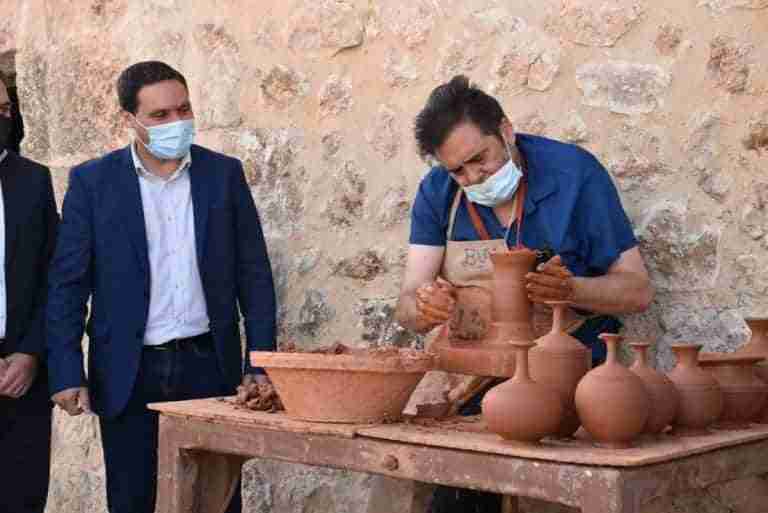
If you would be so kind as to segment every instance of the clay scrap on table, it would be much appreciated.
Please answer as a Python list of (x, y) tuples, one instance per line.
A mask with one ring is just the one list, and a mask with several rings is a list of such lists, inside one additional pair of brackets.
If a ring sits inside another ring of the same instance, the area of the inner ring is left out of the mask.
[(236, 406), (256, 411), (262, 411), (272, 413), (284, 410), (282, 403), (275, 389), (271, 383), (260, 384), (254, 381), (250, 381), (238, 386), (234, 402)]

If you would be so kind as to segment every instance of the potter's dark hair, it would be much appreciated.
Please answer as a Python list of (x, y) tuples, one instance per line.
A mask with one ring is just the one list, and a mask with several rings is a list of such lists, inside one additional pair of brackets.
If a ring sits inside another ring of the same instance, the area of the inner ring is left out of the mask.
[(132, 65), (125, 69), (120, 75), (117, 81), (117, 89), (118, 97), (121, 108), (125, 111), (135, 114), (138, 108), (138, 95), (140, 90), (144, 87), (168, 80), (175, 80), (181, 83), (186, 88), (188, 87), (185, 77), (175, 69), (165, 63), (158, 61), (144, 61)]
[(442, 145), (452, 130), (462, 122), (473, 122), (485, 135), (495, 135), (501, 138), (500, 127), (502, 120), (506, 117), (498, 101), (470, 82), (465, 75), (456, 75), (448, 82), (440, 85), (432, 91), (425, 106), (416, 117), (414, 130), (419, 152), (422, 158), (435, 155), (435, 151)]

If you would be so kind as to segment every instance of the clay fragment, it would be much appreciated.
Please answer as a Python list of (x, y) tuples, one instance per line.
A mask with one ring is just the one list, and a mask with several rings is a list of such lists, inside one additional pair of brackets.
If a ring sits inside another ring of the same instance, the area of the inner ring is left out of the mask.
[(252, 410), (273, 413), (284, 409), (279, 397), (273, 385), (269, 383), (262, 384), (258, 383), (254, 380), (250, 380), (238, 386), (235, 398), (235, 405)]

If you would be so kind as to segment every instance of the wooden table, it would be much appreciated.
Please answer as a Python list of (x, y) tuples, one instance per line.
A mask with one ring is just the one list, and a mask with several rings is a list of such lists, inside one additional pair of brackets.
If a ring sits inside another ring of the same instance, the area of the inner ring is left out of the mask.
[(410, 423), (375, 425), (325, 424), (290, 420), (285, 414), (269, 414), (236, 409), (229, 399), (207, 399), (150, 405), (160, 413), (158, 494), (159, 510), (168, 513), (192, 512), (221, 513), (234, 489), (233, 483), (245, 459), (262, 458), (386, 475), (404, 479), (541, 499), (579, 508), (585, 513), (639, 513), (642, 505), (654, 498), (671, 495), (721, 482), (768, 473), (768, 426), (763, 425), (737, 431), (718, 431), (702, 437), (679, 438), (671, 436), (641, 440), (635, 448), (623, 450), (598, 449), (582, 439), (568, 442), (547, 441), (539, 446), (528, 446), (505, 442), (484, 430), (479, 419), (459, 419), (425, 425)]

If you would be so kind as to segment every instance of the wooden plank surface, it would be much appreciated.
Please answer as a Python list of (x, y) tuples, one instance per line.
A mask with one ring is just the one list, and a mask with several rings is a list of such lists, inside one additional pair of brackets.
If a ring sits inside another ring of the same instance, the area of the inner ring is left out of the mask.
[(249, 410), (236, 406), (232, 397), (215, 398), (157, 403), (153, 403), (147, 406), (163, 414), (178, 417), (202, 420), (217, 424), (231, 424), (248, 425), (264, 429), (303, 433), (330, 435), (340, 436), (350, 438), (354, 437), (359, 425), (352, 424), (319, 423), (291, 419), (284, 412), (270, 413)]
[(564, 463), (620, 467), (634, 467), (674, 460), (723, 448), (760, 440), (768, 439), (768, 425), (754, 425), (749, 429), (734, 431), (712, 431), (709, 435), (694, 437), (679, 437), (667, 434), (659, 438), (641, 438), (633, 448), (619, 450), (595, 447), (581, 429), (577, 434), (577, 439), (567, 440), (546, 440), (538, 445), (527, 445), (504, 440), (494, 434), (487, 432), (481, 420), (475, 417), (440, 421), (430, 421), (429, 425), (411, 424), (396, 424), (358, 427), (357, 432), (359, 436), (423, 445), (448, 448)]

